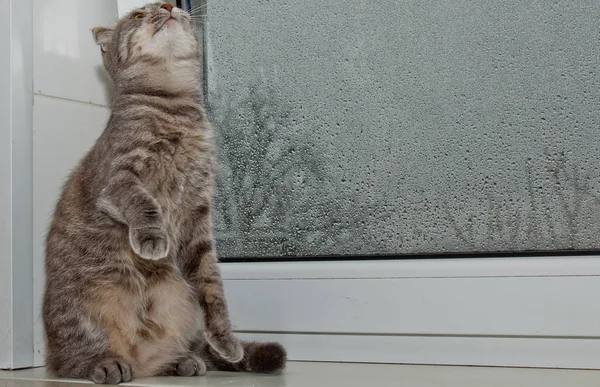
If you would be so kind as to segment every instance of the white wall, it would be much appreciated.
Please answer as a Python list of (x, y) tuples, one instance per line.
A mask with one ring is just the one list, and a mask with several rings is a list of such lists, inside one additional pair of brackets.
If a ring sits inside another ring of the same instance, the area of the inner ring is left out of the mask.
[(34, 179), (33, 200), (33, 226), (34, 242), (33, 246), (34, 268), (34, 333), (35, 365), (43, 365), (44, 338), (40, 308), (44, 276), (43, 265), (44, 239), (48, 223), (62, 184), (69, 172), (89, 148), (103, 129), (110, 113), (109, 109), (111, 92), (102, 66), (100, 50), (93, 40), (91, 29), (96, 26), (112, 24), (118, 16), (116, 0), (33, 0), (34, 4), (34, 97), (33, 120), (34, 131), (33, 142), (33, 175)]

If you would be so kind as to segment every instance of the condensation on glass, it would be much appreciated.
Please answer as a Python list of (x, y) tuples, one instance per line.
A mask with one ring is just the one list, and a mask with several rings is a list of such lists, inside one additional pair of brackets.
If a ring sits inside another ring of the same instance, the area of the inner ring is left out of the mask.
[(356, 255), (580, 249), (600, 248), (600, 48), (599, 39), (600, 1), (522, 1), (322, 0), (316, 1), (208, 0), (201, 28), (205, 45), (205, 90), (220, 149), (220, 165), (214, 217), (220, 256), (245, 257)]

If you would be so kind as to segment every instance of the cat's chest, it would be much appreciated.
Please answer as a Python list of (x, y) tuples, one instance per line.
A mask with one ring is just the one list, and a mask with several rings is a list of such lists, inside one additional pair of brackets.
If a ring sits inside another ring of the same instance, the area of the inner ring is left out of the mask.
[(212, 180), (213, 152), (212, 143), (200, 135), (193, 135), (179, 134), (168, 139), (168, 145), (161, 155), (161, 162), (162, 167), (157, 180), (161, 201), (172, 206), (186, 207), (191, 198), (200, 194), (211, 186)]

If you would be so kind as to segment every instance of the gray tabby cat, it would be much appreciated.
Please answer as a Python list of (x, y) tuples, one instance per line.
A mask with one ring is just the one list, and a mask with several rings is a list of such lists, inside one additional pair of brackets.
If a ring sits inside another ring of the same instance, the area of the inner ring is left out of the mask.
[(46, 242), (46, 286), (43, 304), (43, 318), (47, 336), (47, 366), (59, 376), (90, 379), (97, 383), (115, 384), (150, 375), (200, 375), (211, 369), (263, 372), (277, 372), (285, 366), (286, 352), (278, 343), (241, 343), (232, 333), (215, 253), (210, 210), (215, 162), (212, 131), (200, 102), (198, 46), (190, 16), (183, 10), (158, 2), (136, 10), (119, 21), (114, 28), (95, 27), (93, 36), (101, 49), (105, 68), (114, 82), (116, 94), (110, 119), (104, 132), (67, 181), (55, 211)]

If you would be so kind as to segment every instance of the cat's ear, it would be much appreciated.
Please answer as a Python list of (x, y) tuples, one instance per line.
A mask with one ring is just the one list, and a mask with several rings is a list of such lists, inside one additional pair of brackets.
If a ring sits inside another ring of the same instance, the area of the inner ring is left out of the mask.
[(101, 51), (104, 53), (108, 51), (108, 45), (111, 43), (113, 34), (113, 29), (105, 27), (97, 27), (92, 30), (95, 42), (101, 47)]

